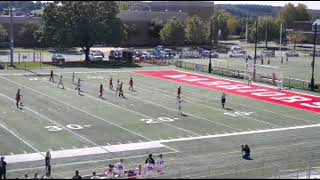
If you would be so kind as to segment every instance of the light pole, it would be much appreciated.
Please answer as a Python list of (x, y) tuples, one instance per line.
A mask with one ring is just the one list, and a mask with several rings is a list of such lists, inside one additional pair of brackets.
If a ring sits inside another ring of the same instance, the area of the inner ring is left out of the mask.
[(257, 51), (257, 39), (258, 35), (257, 37), (258, 31), (258, 17), (256, 20), (256, 25), (255, 40), (255, 45), (254, 58), (254, 62), (253, 77), (253, 81), (256, 81), (256, 60), (257, 56), (256, 58), (257, 53), (256, 55)]
[(14, 42), (13, 27), (13, 11), (14, 9), (12, 7), (12, 2), (11, 0), (9, 9), (10, 19), (10, 66), (13, 66), (13, 62), (14, 46)]
[[(212, 45), (212, 19), (211, 17), (210, 20), (210, 44), (209, 59), (208, 72), (211, 73), (212, 71), (212, 64), (211, 59)], [(213, 9), (212, 18), (214, 16), (214, 1), (213, 4)]]
[(283, 26), (281, 22), (280, 29), (280, 49), (281, 61), (281, 65), (283, 62), (282, 49), (282, 26)]
[(313, 60), (311, 65), (312, 67), (312, 75), (310, 85), (311, 91), (314, 91), (315, 84), (314, 83), (314, 75), (315, 59), (315, 54), (316, 46), (317, 34), (317, 30), (319, 27), (317, 26), (320, 26), (320, 19), (317, 19), (312, 25), (312, 29), (314, 32), (314, 43), (313, 56)]

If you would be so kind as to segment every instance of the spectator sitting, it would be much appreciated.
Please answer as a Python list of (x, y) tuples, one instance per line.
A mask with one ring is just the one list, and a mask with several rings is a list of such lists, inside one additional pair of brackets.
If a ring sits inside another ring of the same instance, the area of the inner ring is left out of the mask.
[(104, 172), (105, 176), (109, 179), (112, 179), (114, 176), (113, 169), (114, 171), (114, 166), (110, 164), (109, 165), (108, 170), (107, 168)]
[(45, 172), (47, 173), (40, 179), (52, 179), (52, 178), (49, 172)]
[(77, 169), (75, 172), (75, 177), (74, 175), (72, 179), (81, 179), (83, 178), (79, 175), (79, 171)]
[(243, 158), (247, 160), (252, 160), (250, 156), (250, 149), (248, 145), (245, 145), (243, 148), (243, 145), (242, 145), (244, 153)]
[(150, 163), (154, 165), (155, 165), (155, 162), (153, 158), (152, 159), (152, 154), (149, 154), (148, 158), (146, 159), (145, 164)]
[(124, 171), (125, 167), (124, 169), (123, 159), (119, 159), (121, 160), (119, 162), (115, 164), (114, 171), (116, 176), (119, 177), (123, 177), (124, 175)]
[(34, 175), (33, 179), (39, 179), (39, 176), (37, 171)]
[(96, 175), (96, 172), (93, 172), (92, 175), (93, 176), (89, 179), (100, 179), (100, 177)]

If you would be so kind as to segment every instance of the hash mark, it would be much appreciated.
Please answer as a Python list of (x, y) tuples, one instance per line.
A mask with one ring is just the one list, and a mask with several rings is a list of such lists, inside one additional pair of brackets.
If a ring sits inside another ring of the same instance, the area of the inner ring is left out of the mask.
[(12, 155), (14, 155), (14, 153), (12, 152), (9, 153)]
[(76, 147), (74, 146), (71, 147), (74, 149), (76, 149)]
[(25, 151), (22, 152), (25, 154), (27, 154), (27, 152)]

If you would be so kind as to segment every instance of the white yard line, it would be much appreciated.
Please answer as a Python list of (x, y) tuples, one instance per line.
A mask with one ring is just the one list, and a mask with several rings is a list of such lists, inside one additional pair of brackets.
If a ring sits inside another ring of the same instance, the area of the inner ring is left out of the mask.
[[(144, 87), (142, 88), (138, 86), (135, 86), (135, 87), (140, 89), (144, 91), (155, 92), (151, 90), (149, 90), (150, 88), (154, 89), (155, 91), (162, 92), (161, 96), (162, 95), (172, 98), (176, 98), (173, 96), (167, 95), (168, 92), (166, 91), (151, 87), (152, 86), (147, 86), (150, 87), (148, 90), (147, 87)], [(186, 102), (190, 102), (189, 103), (204, 107), (215, 110), (222, 112), (226, 112), (227, 111), (217, 108), (216, 108), (202, 104), (194, 102), (195, 101), (190, 99), (192, 98), (182, 98), (188, 101)], [(240, 116), (241, 118), (248, 119), (259, 122), (261, 123), (270, 125), (274, 127), (280, 127), (279, 125), (272, 123), (271, 123), (256, 119), (256, 118), (247, 117), (243, 116)], [(230, 116), (232, 118), (237, 119), (237, 118)]]
[[(82, 112), (91, 116), (97, 119), (101, 120), (119, 128), (126, 131), (136, 135), (143, 138), (147, 140), (152, 140), (138, 133), (132, 131), (119, 125), (114, 123), (110, 121), (108, 121), (102, 118), (84, 110), (76, 107), (72, 105), (65, 102), (59, 100), (55, 98), (45, 94), (39, 91), (27, 86), (20, 83), (18, 83), (9, 79), (4, 77), (0, 77), (1, 78), (13, 83), (20, 86), (24, 87), (33, 91), (37, 93), (38, 94), (40, 94), (54, 100), (60, 103), (68, 106), (72, 108)], [(122, 107), (120, 107), (123, 109), (126, 109)], [(96, 99), (98, 99), (97, 97)], [(117, 106), (116, 104), (115, 106)]]
[[(290, 118), (301, 121), (305, 121), (306, 122), (305, 120), (296, 118), (294, 117), (283, 114), (280, 114), (276, 112), (270, 110), (264, 109), (258, 109), (254, 107), (248, 106), (244, 104), (240, 104), (234, 103), (235, 104), (246, 107), (251, 108), (258, 110), (260, 110), (281, 116), (288, 118)], [(209, 77), (214, 78), (225, 80), (228, 80), (239, 83), (244, 83), (242, 82), (226, 78), (219, 77), (207, 75), (205, 75), (194, 73), (189, 72), (185, 71), (177, 70), (173, 69), (174, 71), (178, 71), (180, 72), (192, 74), (196, 75)], [(320, 97), (314, 95), (303, 93), (287, 90), (289, 92), (295, 93), (299, 93), (303, 95), (307, 95), (312, 96), (319, 98), (320, 98)], [(261, 84), (259, 82), (258, 86), (262, 86), (274, 89), (276, 90), (277, 88), (272, 86)], [(190, 92), (191, 94), (195, 94), (195, 92)]]
[[(95, 146), (100, 146), (87, 138), (85, 137), (84, 137), (68, 128), (67, 128), (59, 123), (49, 118), (34, 110), (27, 106), (24, 106), (24, 108), (25, 108), (37, 115), (58, 126), (72, 134), (86, 141)], [(15, 102), (15, 100), (14, 99), (7, 96), (1, 93), (0, 94), (0, 95), (4, 97), (13, 102)], [(105, 150), (107, 151), (107, 149), (104, 149)], [(102, 147), (101, 148), (103, 149)]]
[[(14, 136), (29, 147), (34, 150), (34, 151), (39, 153), (40, 151), (32, 145), (18, 135), (12, 131), (4, 125), (0, 123), (0, 126)], [(41, 154), (42, 159), (45, 155), (43, 154)]]
[[(107, 104), (114, 106), (121, 109), (125, 110), (143, 117), (148, 118), (154, 119), (154, 118), (145, 114), (135, 111), (132, 110), (110, 102), (106, 101), (103, 100), (93, 96), (87, 93), (82, 93), (85, 94), (87, 98), (88, 97), (96, 101), (99, 101), (104, 103)], [(175, 128), (182, 131), (198, 136), (200, 136), (200, 134), (194, 132), (189, 130), (184, 129), (174, 125), (167, 123), (163, 122), (159, 122)], [(65, 87), (65, 89), (70, 91), (74, 92), (74, 90), (69, 88)], [(152, 140), (145, 137), (143, 138), (150, 140)], [(50, 83), (46, 81), (45, 81), (43, 82)], [(138, 100), (142, 101), (139, 99), (138, 99)], [(70, 78), (65, 78), (68, 79)]]

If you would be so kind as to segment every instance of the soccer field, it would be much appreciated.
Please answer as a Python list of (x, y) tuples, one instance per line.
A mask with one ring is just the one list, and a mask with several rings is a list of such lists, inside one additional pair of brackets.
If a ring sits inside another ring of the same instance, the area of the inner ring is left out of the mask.
[[(92, 69), (76, 68), (54, 69), (56, 83), (49, 82), (49, 70), (36, 70), (32, 72), (22, 71), (0, 71), (0, 151), (9, 164), (7, 174), (8, 178), (21, 178), (27, 173), (31, 176), (37, 171), (44, 175), (44, 152), (50, 150), (52, 155), (52, 176), (56, 178), (71, 178), (75, 170), (79, 169), (81, 175), (87, 175), (95, 171), (100, 174), (105, 170), (108, 164), (114, 163), (123, 158), (127, 168), (143, 162), (149, 153), (153, 153), (156, 160), (158, 154), (163, 153), (166, 164), (166, 173), (163, 178), (237, 178), (270, 177), (285, 174), (284, 170), (294, 170), (311, 166), (318, 166), (320, 141), (318, 137), (320, 133), (319, 113), (300, 110), (293, 108), (233, 94), (228, 94), (227, 99), (226, 109), (222, 109), (220, 103), (221, 92), (188, 84), (161, 79), (143, 75), (140, 71), (160, 72), (166, 70), (179, 70), (173, 67), (150, 66), (137, 69), (132, 68), (110, 69)], [(117, 78), (124, 83), (124, 98), (117, 97), (108, 87), (110, 77), (112, 77), (115, 86)], [(176, 93), (178, 85), (182, 87), (182, 110), (186, 116), (178, 115), (176, 100)], [(241, 158), (241, 144), (249, 144), (253, 160), (249, 161)], [(83, 94), (79, 96), (72, 81), (72, 72), (76, 72), (76, 78), (81, 78)], [(22, 99), (24, 106), (22, 110), (17, 109), (15, 105), (15, 95), (19, 87), (21, 89)], [(103, 99), (98, 98), (99, 84), (104, 84), (105, 94)], [(65, 89), (57, 88), (58, 75), (62, 74)], [(128, 91), (128, 83), (131, 76), (134, 81), (134, 91)]]

